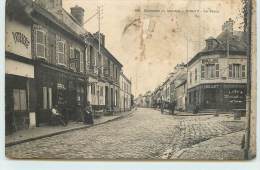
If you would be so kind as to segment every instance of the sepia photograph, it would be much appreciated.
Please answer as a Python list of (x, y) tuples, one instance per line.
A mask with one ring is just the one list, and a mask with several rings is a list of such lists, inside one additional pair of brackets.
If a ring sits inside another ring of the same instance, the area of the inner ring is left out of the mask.
[(239, 161), (256, 159), (256, 80), (256, 0), (250, 0), (5, 0), (5, 40), (5, 75), (4, 79), (5, 123), (5, 157), (11, 160), (78, 160), (89, 161), (93, 160), (118, 161)]

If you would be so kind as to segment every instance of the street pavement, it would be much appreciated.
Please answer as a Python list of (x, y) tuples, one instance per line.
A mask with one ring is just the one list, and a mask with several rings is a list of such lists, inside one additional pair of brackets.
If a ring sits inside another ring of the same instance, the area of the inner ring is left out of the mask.
[(179, 158), (175, 154), (183, 149), (192, 147), (192, 146), (204, 141), (217, 137), (241, 131), (244, 129), (244, 121), (233, 121), (233, 117), (229, 115), (220, 115), (218, 118), (212, 115), (200, 116), (174, 116), (163, 114), (156, 110), (143, 108), (139, 108), (131, 116), (111, 122), (85, 129), (77, 130), (54, 136), (37, 140), (8, 147), (6, 147), (6, 156), (10, 158), (21, 158), (58, 159), (104, 159), (108, 160), (115, 159), (127, 160), (142, 159), (172, 159)]

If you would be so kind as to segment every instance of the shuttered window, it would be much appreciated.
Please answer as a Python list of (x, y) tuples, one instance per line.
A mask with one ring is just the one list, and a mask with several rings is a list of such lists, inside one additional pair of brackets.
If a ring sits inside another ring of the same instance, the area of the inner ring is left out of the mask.
[(201, 65), (201, 79), (204, 79), (205, 77), (205, 65)]
[(36, 52), (36, 57), (41, 58), (47, 59), (46, 58), (46, 47), (47, 37), (45, 32), (41, 30), (36, 30), (36, 50), (35, 48)]
[(229, 64), (229, 78), (232, 78), (232, 64)]
[(58, 40), (56, 44), (57, 44), (56, 47), (57, 56), (57, 60), (58, 64), (65, 65), (65, 45), (64, 41)]
[(14, 89), (13, 92), (13, 100), (14, 104), (13, 107), (14, 111), (23, 111), (27, 110), (27, 105), (26, 90), (24, 89)]
[(217, 64), (215, 65), (216, 73), (216, 78), (219, 78), (219, 64)]
[(246, 78), (246, 66), (244, 65), (242, 65), (242, 78)]

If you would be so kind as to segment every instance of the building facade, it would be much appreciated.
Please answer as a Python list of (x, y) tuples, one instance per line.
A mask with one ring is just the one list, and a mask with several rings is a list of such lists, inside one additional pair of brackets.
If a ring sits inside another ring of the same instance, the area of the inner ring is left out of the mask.
[(244, 32), (233, 31), (233, 21), (230, 19), (224, 23), (221, 34), (216, 38), (211, 37), (206, 40), (206, 47), (188, 62), (188, 76), (187, 80), (188, 90), (188, 110), (190, 111), (197, 107), (201, 110), (212, 110), (230, 111), (233, 109), (245, 109), (245, 103), (247, 77), (246, 73), (247, 67), (246, 48)]
[(6, 4), (6, 15), (5, 22), (6, 26), (5, 33), (6, 37), (5, 62), (5, 100), (6, 104), (5, 108), (6, 128), (6, 135), (18, 130), (25, 129), (30, 127), (35, 126), (35, 96), (34, 91), (35, 83), (34, 79), (35, 79), (34, 67), (32, 58), (31, 47), (32, 42), (31, 37), (31, 27), (32, 21), (26, 12), (26, 7), (20, 0), (16, 2), (9, 0)]
[(121, 72), (120, 75), (120, 111), (127, 111), (131, 110), (132, 105), (131, 102), (131, 81), (125, 76), (123, 72)]
[[(103, 109), (110, 112), (118, 112), (120, 109), (120, 73), (122, 68), (122, 64), (105, 48), (105, 36), (101, 33), (96, 32), (94, 35), (90, 34), (83, 35), (86, 43), (86, 67), (89, 77), (88, 81), (90, 85), (89, 88), (90, 93), (88, 95), (88, 99), (94, 108), (98, 110)], [(98, 39), (99, 33), (101, 37), (100, 40), (100, 45), (99, 42), (99, 37)]]
[[(8, 133), (31, 126), (40, 126), (49, 123), (51, 114), (50, 110), (55, 106), (58, 107), (67, 120), (72, 120), (77, 121), (82, 119), (81, 112), (89, 101), (95, 111), (112, 112), (120, 111), (120, 76), (122, 65), (105, 47), (105, 36), (99, 32), (92, 34), (86, 31), (83, 27), (84, 9), (78, 6), (72, 7), (70, 13), (66, 12), (62, 6), (62, 0), (18, 0), (16, 4), (12, 0), (8, 0), (7, 4), (6, 27), (6, 97), (6, 125)], [(127, 109), (131, 107), (131, 95), (127, 95)], [(131, 89), (129, 89), (127, 94), (131, 94)]]

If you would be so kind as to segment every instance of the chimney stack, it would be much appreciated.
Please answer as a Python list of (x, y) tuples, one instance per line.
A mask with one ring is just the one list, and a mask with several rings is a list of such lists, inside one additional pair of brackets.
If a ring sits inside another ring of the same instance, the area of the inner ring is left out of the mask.
[[(105, 35), (102, 33), (100, 33), (100, 44), (103, 46), (105, 46)], [(93, 34), (96, 40), (99, 40), (99, 32), (97, 32)]]
[(71, 15), (78, 21), (81, 26), (83, 26), (84, 22), (84, 9), (83, 8), (78, 6), (77, 4), (75, 7), (70, 8), (71, 10)]
[(233, 33), (233, 28), (234, 22), (230, 17), (229, 20), (224, 23), (222, 27), (222, 31), (224, 32), (228, 32)]

